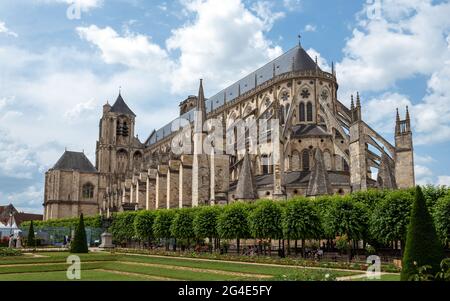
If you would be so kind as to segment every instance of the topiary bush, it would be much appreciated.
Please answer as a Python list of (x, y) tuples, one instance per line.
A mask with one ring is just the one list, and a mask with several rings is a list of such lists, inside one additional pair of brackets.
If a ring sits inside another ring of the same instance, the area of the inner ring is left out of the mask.
[(83, 218), (83, 214), (81, 214), (79, 220), (79, 222), (75, 230), (75, 235), (73, 241), (71, 242), (70, 249), (70, 253), (80, 254), (83, 253), (88, 253), (88, 248), (86, 234), (84, 222)]
[(442, 245), (438, 239), (433, 221), (427, 207), (425, 199), (420, 186), (417, 186), (413, 205), (411, 213), (411, 217), (407, 232), (406, 246), (403, 258), (402, 266), (401, 279), (403, 281), (407, 281), (416, 275), (419, 268), (424, 267), (428, 268), (431, 274), (436, 274), (440, 269), (440, 264), (444, 256)]

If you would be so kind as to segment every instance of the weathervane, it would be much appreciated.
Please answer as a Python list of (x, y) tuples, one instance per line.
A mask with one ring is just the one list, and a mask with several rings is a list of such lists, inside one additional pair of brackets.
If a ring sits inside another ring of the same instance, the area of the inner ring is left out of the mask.
[(299, 44), (300, 48), (301, 46), (301, 39), (302, 37), (300, 33), (298, 36)]

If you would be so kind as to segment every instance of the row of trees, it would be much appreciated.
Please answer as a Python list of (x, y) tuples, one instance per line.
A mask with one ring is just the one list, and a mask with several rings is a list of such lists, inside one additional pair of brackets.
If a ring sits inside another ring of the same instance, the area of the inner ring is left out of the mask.
[[(111, 231), (116, 242), (123, 243), (136, 240), (149, 242), (154, 239), (177, 239), (183, 242), (208, 238), (217, 247), (221, 239), (236, 239), (238, 252), (240, 248), (240, 240), (252, 238), (261, 239), (298, 240), (303, 241), (313, 239), (331, 239), (344, 236), (350, 249), (356, 241), (363, 241), (375, 247), (394, 246), (399, 241), (402, 249), (404, 244), (415, 192), (412, 188), (411, 190), (360, 192), (345, 196), (328, 196), (315, 199), (298, 198), (284, 202), (262, 200), (255, 203), (236, 203), (225, 206), (190, 208), (152, 211), (126, 212), (115, 215)], [(445, 246), (450, 240), (450, 192), (444, 187), (426, 187), (423, 189), (428, 209), (433, 213), (433, 219), (441, 242)]]

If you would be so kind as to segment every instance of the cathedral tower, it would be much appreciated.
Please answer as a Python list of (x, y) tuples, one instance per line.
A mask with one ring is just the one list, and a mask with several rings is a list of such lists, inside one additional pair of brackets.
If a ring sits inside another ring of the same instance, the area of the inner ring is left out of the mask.
[(408, 107), (406, 107), (406, 116), (405, 120), (401, 120), (397, 109), (396, 125), (395, 130), (395, 176), (398, 188), (409, 188), (415, 186), (414, 161), (413, 154), (413, 143), (412, 136), (411, 123), (409, 111)]
[(103, 106), (103, 114), (99, 126), (99, 140), (97, 141), (96, 160), (96, 168), (102, 174), (114, 174), (118, 176), (124, 176), (135, 168), (139, 168), (142, 162), (143, 156), (142, 150), (143, 146), (137, 137), (135, 137), (135, 118), (136, 116), (123, 99), (120, 92), (118, 97), (112, 107), (108, 103)]

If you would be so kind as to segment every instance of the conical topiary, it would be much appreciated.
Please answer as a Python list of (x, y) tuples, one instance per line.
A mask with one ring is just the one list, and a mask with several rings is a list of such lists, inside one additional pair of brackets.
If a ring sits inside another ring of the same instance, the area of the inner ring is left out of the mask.
[(33, 247), (33, 249), (36, 245), (35, 235), (34, 230), (33, 221), (31, 221), (30, 224), (28, 232), (27, 242), (27, 246), (29, 247)]
[(409, 281), (413, 275), (417, 274), (419, 267), (429, 266), (432, 268), (428, 271), (433, 275), (439, 271), (440, 263), (444, 256), (443, 248), (437, 237), (436, 230), (431, 216), (428, 210), (424, 196), (420, 187), (416, 187), (415, 200), (412, 208), (410, 222), (408, 227), (405, 251), (403, 257), (401, 277), (401, 281)]
[(84, 224), (83, 213), (82, 215), (81, 213), (79, 222), (75, 230), (75, 236), (71, 244), (70, 248), (70, 252), (73, 253), (88, 253), (88, 248), (87, 244), (86, 233)]

